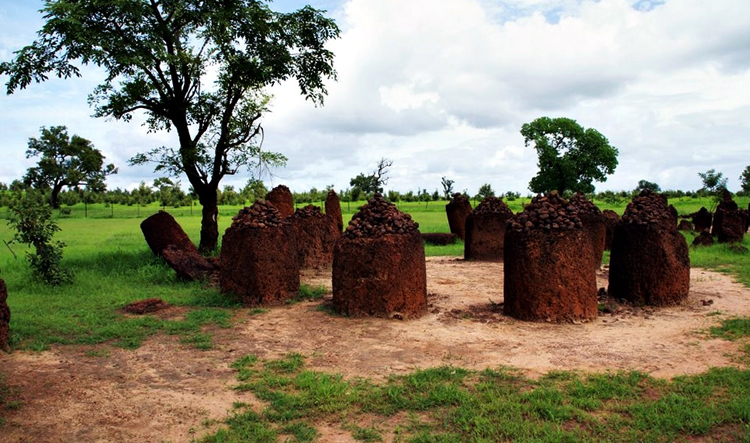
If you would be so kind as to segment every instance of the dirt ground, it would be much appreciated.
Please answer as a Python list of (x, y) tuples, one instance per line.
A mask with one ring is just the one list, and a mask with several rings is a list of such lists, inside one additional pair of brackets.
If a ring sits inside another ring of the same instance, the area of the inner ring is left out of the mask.
[[(237, 311), (234, 328), (213, 330), (215, 347), (204, 352), (179, 343), (177, 337), (161, 335), (150, 338), (135, 352), (108, 346), (63, 346), (41, 353), (20, 351), (0, 356), (0, 371), (19, 393), (22, 407), (5, 415), (6, 426), (0, 429), (0, 442), (186, 442), (205, 434), (207, 421), (224, 419), (234, 402), (254, 403), (252, 395), (230, 389), (236, 383), (230, 363), (247, 353), (270, 359), (294, 351), (307, 356), (307, 365), (315, 369), (381, 380), (389, 375), (446, 364), (478, 369), (503, 365), (521, 368), (532, 377), (554, 370), (604, 371), (637, 369), (661, 378), (702, 372), (712, 366), (737, 365), (732, 356), (738, 351), (736, 343), (706, 337), (705, 330), (725, 317), (750, 315), (750, 290), (721, 274), (692, 268), (690, 298), (679, 307), (655, 309), (620, 308), (615, 314), (602, 314), (596, 321), (583, 324), (550, 324), (521, 322), (502, 315), (503, 263), (469, 263), (457, 258), (437, 257), (426, 260), (430, 310), (424, 317), (411, 321), (341, 318), (319, 310), (320, 305), (330, 304), (330, 293), (324, 302), (306, 302), (271, 309), (265, 314), (250, 316), (246, 310)], [(349, 441), (346, 432), (324, 423), (320, 428), (324, 441)], [(309, 284), (331, 286), (330, 271), (304, 274), (302, 280)], [(606, 270), (599, 274), (598, 287), (606, 287)], [(175, 307), (174, 316), (185, 311)]]

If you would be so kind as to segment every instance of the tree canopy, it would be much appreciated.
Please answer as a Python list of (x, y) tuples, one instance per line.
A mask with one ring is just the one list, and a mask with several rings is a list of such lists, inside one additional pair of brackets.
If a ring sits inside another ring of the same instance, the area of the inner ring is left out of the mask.
[(7, 93), (47, 79), (50, 73), (62, 78), (80, 76), (80, 65), (95, 65), (104, 69), (108, 77), (88, 96), (96, 115), (129, 121), (137, 111), (144, 112), (150, 131), (175, 130), (177, 147), (161, 147), (134, 157), (133, 163), (155, 162), (157, 171), (186, 175), (203, 206), (201, 250), (214, 250), (218, 239), (216, 199), (219, 183), (224, 176), (235, 174), (242, 167), (258, 168), (283, 164), (286, 158), (279, 154), (262, 151), (263, 132), (260, 122), (268, 107), (269, 98), (264, 92), (264, 87), (295, 79), (304, 97), (320, 105), (327, 92), (324, 80), (335, 78), (332, 53), (324, 45), (339, 35), (338, 26), (320, 11), (308, 6), (289, 13), (273, 12), (263, 0), (123, 0), (108, 2), (89, 0), (47, 0), (42, 10), (46, 21), (34, 43), (18, 51), (13, 61), (0, 64), (0, 74), (8, 74)]
[(521, 131), (526, 147), (533, 145), (538, 155), (539, 173), (530, 181), (529, 188), (534, 192), (540, 193), (556, 190), (562, 194), (566, 191), (590, 193), (595, 189), (593, 182), (604, 182), (614, 171), (618, 163), (617, 158), (618, 152), (603, 135), (593, 128), (585, 129), (574, 120), (567, 118), (556, 118), (542, 117), (523, 125)]
[(383, 193), (383, 185), (387, 184), (389, 178), (388, 175), (389, 169), (392, 165), (393, 161), (382, 157), (378, 162), (374, 171), (368, 175), (361, 173), (350, 180), (350, 186), (357, 190), (357, 196), (360, 192), (370, 196), (375, 193)]
[(69, 136), (65, 126), (55, 126), (48, 129), (44, 127), (40, 128), (41, 135), (39, 139), (34, 138), (29, 139), (26, 157), (29, 158), (41, 156), (36, 166), (29, 168), (24, 178), (25, 183), (39, 189), (50, 189), (50, 205), (55, 208), (59, 207), (58, 196), (64, 187), (73, 188), (84, 185), (89, 189), (95, 192), (102, 192), (105, 187), (104, 181), (107, 175), (118, 173), (113, 164), (104, 165), (104, 156), (90, 141), (77, 135)]
[(635, 189), (636, 192), (647, 190), (651, 191), (655, 193), (661, 192), (661, 188), (660, 187), (657, 183), (648, 181), (646, 180), (639, 180), (637, 187)]
[(743, 171), (739, 179), (740, 180), (740, 184), (742, 191), (746, 194), (750, 194), (750, 166), (747, 166)]

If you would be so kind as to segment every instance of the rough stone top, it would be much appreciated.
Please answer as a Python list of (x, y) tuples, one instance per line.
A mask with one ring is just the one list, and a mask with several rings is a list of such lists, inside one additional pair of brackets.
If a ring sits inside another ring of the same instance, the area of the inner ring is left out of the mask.
[(468, 198), (461, 193), (454, 193), (452, 196), (451, 202), (461, 202), (465, 201), (467, 202), (469, 201)]
[(379, 237), (389, 234), (405, 234), (418, 230), (418, 224), (412, 220), (410, 215), (399, 211), (396, 206), (386, 200), (379, 194), (375, 194), (352, 218), (344, 233), (345, 236), (351, 239), (366, 237), (370, 238)]
[(290, 189), (285, 185), (281, 184), (272, 189), (269, 193), (276, 193), (280, 192), (291, 193)]
[(626, 223), (640, 225), (649, 225), (657, 227), (662, 227), (673, 226), (673, 219), (669, 207), (665, 198), (649, 190), (644, 190), (629, 203), (620, 221)]
[(237, 215), (233, 219), (231, 227), (260, 229), (277, 227), (282, 226), (284, 222), (278, 210), (270, 203), (264, 200), (257, 200), (252, 206), (241, 209)]
[(614, 211), (609, 209), (605, 209), (607, 210), (602, 211), (602, 215), (608, 218), (618, 221), (620, 220), (620, 216)]
[(308, 205), (304, 207), (296, 209), (294, 216), (296, 218), (310, 218), (308, 217), (324, 218), (325, 214), (322, 212), (320, 207), (312, 205)]
[(574, 195), (573, 195), (569, 201), (569, 203), (576, 207), (580, 214), (591, 214), (598, 215), (603, 213), (591, 200), (587, 199), (583, 193), (579, 191)]
[(578, 215), (578, 209), (563, 198), (555, 191), (551, 193), (537, 196), (533, 198), (531, 203), (521, 213), (517, 213), (513, 218), (508, 221), (507, 228), (515, 231), (527, 233), (533, 231), (562, 231), (582, 228), (582, 223)]
[(512, 216), (513, 214), (509, 207), (499, 198), (490, 196), (492, 197), (485, 197), (480, 203), (473, 211), (473, 214), (477, 215), (484, 214), (506, 214)]
[(336, 191), (332, 189), (327, 192), (327, 197), (338, 197), (336, 192), (334, 192)]

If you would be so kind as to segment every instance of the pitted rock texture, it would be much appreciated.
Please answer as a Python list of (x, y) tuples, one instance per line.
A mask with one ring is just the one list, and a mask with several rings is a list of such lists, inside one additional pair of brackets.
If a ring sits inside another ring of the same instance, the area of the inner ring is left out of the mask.
[(299, 292), (300, 282), (299, 263), (294, 232), (291, 221), (287, 219), (282, 220), (276, 207), (266, 202), (257, 201), (251, 207), (245, 208), (233, 219), (233, 223), (226, 231), (222, 240), (219, 280), (221, 291), (237, 295), (246, 306), (280, 304), (293, 297)]
[(680, 220), (680, 222), (678, 225), (678, 230), (683, 231), (693, 231), (693, 225), (690, 221), (683, 219), (684, 220)]
[(145, 219), (140, 226), (146, 241), (154, 254), (158, 256), (163, 256), (163, 251), (170, 245), (174, 246), (178, 249), (190, 253), (200, 254), (185, 232), (176, 221), (173, 216), (163, 210)]
[(700, 232), (706, 229), (710, 230), (712, 226), (713, 220), (713, 216), (705, 207), (701, 207), (701, 209), (697, 212), (692, 214), (692, 221), (695, 231)]
[(211, 262), (198, 253), (188, 252), (182, 250), (170, 244), (162, 253), (163, 257), (167, 263), (176, 273), (179, 279), (187, 281), (200, 281), (209, 280), (218, 270), (216, 264)]
[(167, 308), (172, 306), (158, 298), (150, 298), (130, 303), (122, 308), (123, 310), (128, 313), (136, 315), (143, 315), (143, 314), (156, 312)]
[(457, 238), (456, 234), (448, 233), (422, 233), (421, 235), (424, 242), (432, 245), (443, 246), (457, 243), (456, 242)]
[(701, 246), (710, 246), (716, 244), (713, 237), (708, 229), (704, 229), (693, 241), (692, 246), (696, 247)]
[(570, 199), (569, 203), (578, 209), (578, 215), (589, 238), (592, 244), (593, 250), (593, 260), (595, 269), (600, 269), (606, 244), (607, 230), (607, 223), (605, 218), (600, 209), (582, 193), (578, 192)]
[(733, 243), (742, 241), (746, 230), (746, 219), (744, 214), (740, 211), (738, 206), (728, 191), (724, 191), (723, 201), (720, 202), (715, 212), (712, 233), (716, 236), (719, 243)]
[(606, 229), (605, 246), (605, 250), (611, 250), (611, 247), (615, 228), (621, 217), (614, 211), (606, 209), (602, 213), (605, 220)]
[(427, 308), (426, 289), (426, 268), (423, 242), (416, 223), (406, 214), (401, 213), (396, 207), (376, 194), (352, 219), (343, 236), (336, 242), (333, 261), (333, 307), (340, 313), (351, 316), (371, 316), (403, 319), (417, 317), (423, 314)]
[(325, 213), (333, 218), (340, 233), (344, 228), (342, 212), (340, 202), (338, 196), (334, 190), (329, 190), (326, 198), (325, 205)]
[(289, 188), (284, 185), (279, 185), (271, 190), (266, 196), (265, 200), (272, 204), (278, 211), (282, 218), (286, 218), (294, 214), (294, 205), (293, 196)]
[(508, 229), (517, 233), (529, 233), (533, 231), (553, 231), (576, 230), (582, 229), (583, 225), (578, 215), (578, 209), (563, 198), (555, 191), (545, 195), (538, 195), (534, 197), (529, 205), (525, 207), (523, 212), (517, 213), (513, 218), (508, 221)]
[(335, 221), (330, 215), (323, 213), (318, 206), (309, 205), (296, 210), (292, 220), (297, 248), (299, 263), (300, 268), (313, 268), (318, 269), (331, 267), (333, 259), (333, 251), (336, 241), (342, 234)]
[(502, 261), (503, 257), (506, 223), (514, 214), (501, 199), (494, 197), (486, 197), (469, 215), (466, 219), (466, 232), (464, 252), (464, 260), (491, 261)]
[(593, 320), (598, 316), (597, 290), (593, 259), (593, 247), (582, 227), (566, 229), (545, 230), (534, 229), (527, 232), (508, 229), (505, 236), (504, 251), (505, 268), (504, 273), (504, 310), (506, 314), (519, 319), (532, 321), (573, 322)]
[(611, 253), (608, 295), (617, 299), (624, 299), (638, 305), (666, 306), (678, 304), (688, 297), (690, 278), (690, 263), (687, 243), (683, 235), (679, 233), (666, 201), (663, 197), (648, 191), (642, 191), (628, 206), (616, 228)]
[(7, 352), (10, 352), (9, 339), (11, 313), (7, 301), (8, 293), (6, 284), (4, 280), (0, 278), (0, 350)]
[(446, 206), (446, 210), (450, 231), (452, 233), (462, 240), (465, 240), (466, 219), (472, 210), (471, 204), (466, 197), (459, 193), (455, 193), (451, 201)]
[(393, 234), (398, 234), (403, 235), (418, 231), (418, 223), (414, 222), (409, 214), (402, 213), (396, 206), (386, 200), (379, 194), (375, 194), (352, 218), (343, 235), (349, 239), (378, 237)]
[(342, 314), (354, 317), (370, 316), (403, 319), (419, 317), (427, 310), (426, 269), (423, 242), (418, 231), (414, 230), (404, 234), (390, 234), (374, 237), (360, 237), (356, 238), (342, 237), (337, 241), (334, 254), (332, 281), (333, 285), (333, 304), (336, 311)]

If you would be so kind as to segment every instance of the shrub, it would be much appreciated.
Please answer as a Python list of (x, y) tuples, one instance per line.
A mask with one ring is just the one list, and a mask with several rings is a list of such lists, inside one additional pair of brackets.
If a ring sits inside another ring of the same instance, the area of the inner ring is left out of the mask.
[(20, 197), (14, 201), (10, 208), (8, 223), (15, 231), (14, 240), (34, 247), (34, 252), (28, 252), (27, 256), (33, 273), (48, 284), (53, 285), (59, 285), (72, 281), (72, 275), (69, 271), (62, 268), (61, 263), (65, 243), (53, 240), (54, 232), (61, 230), (52, 219), (52, 208), (45, 203), (43, 195), (35, 191), (27, 191), (25, 195)]

